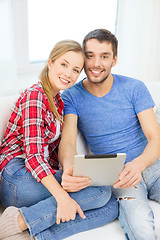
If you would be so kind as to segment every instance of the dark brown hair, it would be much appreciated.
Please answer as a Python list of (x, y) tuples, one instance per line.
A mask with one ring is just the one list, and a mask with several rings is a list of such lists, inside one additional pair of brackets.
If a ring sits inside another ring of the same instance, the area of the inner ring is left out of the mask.
[(86, 44), (88, 40), (92, 39), (96, 39), (100, 42), (105, 42), (105, 41), (110, 43), (112, 44), (113, 56), (113, 57), (117, 56), (118, 42), (117, 38), (109, 31), (105, 29), (96, 29), (88, 33), (85, 37), (83, 41), (82, 47), (85, 54), (86, 46)]

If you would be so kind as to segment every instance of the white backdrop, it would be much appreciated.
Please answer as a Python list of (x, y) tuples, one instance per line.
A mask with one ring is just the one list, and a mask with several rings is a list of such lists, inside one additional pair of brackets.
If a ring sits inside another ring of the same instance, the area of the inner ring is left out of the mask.
[[(137, 78), (145, 82), (160, 81), (160, 68), (159, 64), (160, 46), (159, 42), (160, 36), (160, 0), (119, 0), (116, 35), (119, 41), (118, 62), (117, 66), (113, 70), (113, 72)], [(24, 28), (20, 31), (14, 31), (13, 26), (15, 20), (21, 24), (21, 19), (14, 20), (13, 7), (12, 3), (16, 0), (0, 0), (0, 87), (0, 96), (10, 95), (22, 91), (25, 87), (38, 80), (38, 76), (42, 66), (32, 67), (29, 72), (27, 68), (24, 72), (19, 70), (18, 67), (21, 63), (24, 66), (23, 59), (18, 62), (19, 58), (17, 54), (17, 49), (25, 55), (28, 54), (25, 47), (19, 45), (15, 39), (18, 36), (25, 38), (26, 29)], [(17, 2), (21, 3), (26, 2), (26, 0), (20, 0)], [(21, 41), (22, 42), (28, 41), (27, 40)], [(88, 20), (86, 17), (86, 23)]]
[(12, 18), (11, 11), (11, 1), (9, 0), (0, 0), (0, 96), (8, 95), (13, 94), (17, 91), (18, 85), (17, 87), (18, 82), (17, 78), (16, 67), (15, 50), (13, 34)]
[(117, 24), (117, 30), (116, 35), (119, 41), (119, 54), (117, 67), (113, 70), (118, 73), (134, 77), (139, 79), (145, 82), (152, 81), (160, 81), (160, 62), (159, 58), (160, 54), (160, 0), (119, 0), (119, 6)]

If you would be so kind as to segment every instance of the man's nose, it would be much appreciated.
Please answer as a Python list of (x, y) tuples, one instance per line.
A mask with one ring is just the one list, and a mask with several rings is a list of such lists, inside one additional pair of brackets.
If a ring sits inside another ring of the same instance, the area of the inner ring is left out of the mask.
[(94, 60), (94, 65), (95, 67), (99, 67), (101, 65), (101, 61), (99, 57), (95, 57)]

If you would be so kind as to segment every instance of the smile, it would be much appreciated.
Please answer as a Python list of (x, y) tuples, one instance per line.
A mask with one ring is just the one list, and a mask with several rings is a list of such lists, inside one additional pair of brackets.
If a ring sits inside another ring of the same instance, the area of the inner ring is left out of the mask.
[(98, 76), (102, 73), (102, 70), (90, 70), (93, 75)]
[(70, 81), (63, 78), (59, 77), (60, 81), (64, 83), (65, 84), (69, 84), (70, 82)]

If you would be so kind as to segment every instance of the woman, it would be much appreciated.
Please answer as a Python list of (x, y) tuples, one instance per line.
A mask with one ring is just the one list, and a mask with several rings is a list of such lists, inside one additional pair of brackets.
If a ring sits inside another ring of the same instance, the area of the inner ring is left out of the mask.
[[(91, 183), (89, 179), (85, 178), (84, 180), (86, 188), (76, 193), (68, 193), (60, 186), (62, 171), (58, 170), (57, 148), (60, 140), (60, 134), (63, 122), (62, 117), (63, 103), (60, 97), (59, 91), (64, 90), (72, 86), (76, 81), (83, 67), (84, 61), (83, 53), (80, 45), (74, 41), (68, 40), (57, 43), (51, 52), (46, 65), (42, 71), (40, 77), (40, 82), (34, 85), (22, 93), (14, 106), (6, 131), (0, 150), (0, 171), (2, 171), (1, 195), (1, 200), (6, 208), (0, 219), (0, 239), (10, 240), (17, 239), (30, 239), (30, 236), (35, 236), (35, 239), (63, 239), (75, 233), (97, 227), (110, 221), (117, 217), (117, 206), (114, 199), (109, 200), (111, 195), (110, 188), (106, 187), (91, 187), (87, 188)], [(110, 204), (113, 204), (114, 211), (112, 211)]]

